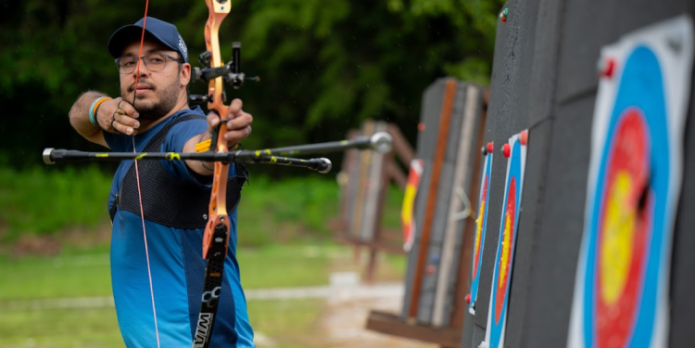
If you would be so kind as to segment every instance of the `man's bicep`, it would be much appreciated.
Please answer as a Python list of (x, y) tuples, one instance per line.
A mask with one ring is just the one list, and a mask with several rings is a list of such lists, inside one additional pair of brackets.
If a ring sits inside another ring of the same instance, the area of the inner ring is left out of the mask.
[(196, 152), (195, 148), (201, 138), (201, 134), (197, 134), (192, 137), (186, 141), (183, 147), (182, 152), (185, 153), (189, 153)]
[[(174, 126), (168, 133), (162, 146), (161, 150), (165, 152), (176, 152), (191, 153), (195, 152), (196, 145), (207, 130), (207, 123), (203, 120), (190, 120), (192, 121), (183, 122)], [(203, 168), (199, 166), (200, 161), (187, 160), (179, 163), (175, 161), (170, 163), (163, 163), (168, 172), (174, 177), (184, 181), (190, 181), (198, 183), (199, 181), (194, 178), (195, 175), (202, 175), (207, 173), (203, 173)]]

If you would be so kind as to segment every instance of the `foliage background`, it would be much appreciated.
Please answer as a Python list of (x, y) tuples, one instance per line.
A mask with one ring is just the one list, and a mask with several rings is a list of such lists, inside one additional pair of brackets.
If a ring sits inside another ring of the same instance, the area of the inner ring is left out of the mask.
[[(241, 89), (228, 91), (228, 96), (243, 98), (246, 109), (255, 116), (253, 137), (247, 141), (246, 147), (283, 145), (339, 139), (367, 118), (381, 119), (397, 123), (414, 145), (422, 91), (438, 77), (449, 76), (485, 84), (489, 79), (497, 12), (503, 2), (499, 0), (388, 0), (384, 1), (312, 0), (234, 0), (231, 14), (222, 25), (221, 38), (224, 57), (231, 57), (231, 42), (241, 40), (243, 72), (261, 76), (260, 84), (250, 83)], [(81, 92), (91, 89), (114, 95), (118, 92), (117, 73), (105, 43), (116, 28), (139, 20), (144, 13), (144, 1), (125, 0), (114, 2), (92, 0), (4, 1), (0, 5), (0, 103), (4, 110), (0, 127), (0, 148), (4, 152), (5, 162), (17, 167), (38, 164), (43, 147), (72, 148), (92, 148), (70, 128), (66, 119), (69, 108)], [(203, 1), (154, 0), (149, 3), (149, 15), (175, 23), (188, 45), (191, 64), (197, 64), (197, 55), (204, 50), (203, 29), (208, 11)]]
[[(118, 74), (105, 47), (109, 37), (118, 27), (138, 21), (144, 12), (145, 0), (100, 1), (96, 0), (0, 0), (0, 247), (0, 347), (122, 347), (113, 308), (29, 310), (13, 308), (17, 301), (33, 306), (35, 298), (110, 296), (108, 261), (108, 217), (105, 206), (115, 164), (95, 164), (46, 166), (41, 163), (41, 151), (46, 147), (100, 150), (80, 137), (70, 126), (66, 116), (73, 102), (83, 91), (96, 90), (115, 96), (118, 91)], [(245, 109), (254, 115), (254, 133), (244, 144), (248, 148), (279, 146), (340, 139), (368, 118), (396, 123), (414, 147), (422, 93), (437, 78), (448, 76), (482, 84), (488, 84), (498, 12), (503, 0), (234, 0), (232, 11), (223, 24), (221, 34), (223, 54), (229, 58), (233, 41), (241, 40), (243, 72), (262, 77), (260, 82), (226, 94), (244, 99)], [(327, 214), (338, 213), (339, 193), (332, 177), (322, 178), (303, 169), (252, 167), (252, 179), (240, 208), (239, 259), (244, 266), (244, 287), (300, 286), (326, 284), (329, 272), (344, 271), (355, 255), (343, 248), (337, 257), (323, 242), (330, 239)], [(254, 328), (283, 342), (279, 347), (327, 346), (316, 339), (316, 318), (321, 316), (323, 301), (256, 302), (250, 308)], [(148, 15), (174, 23), (188, 44), (191, 64), (196, 65), (198, 54), (204, 50), (203, 29), (208, 13), (203, 0), (151, 0)], [(387, 226), (398, 227), (402, 192), (394, 188), (389, 191), (384, 219)], [(401, 279), (405, 261), (400, 257), (395, 266), (379, 268)], [(310, 246), (313, 256), (302, 256), (306, 244)], [(202, 93), (203, 85), (192, 87), (192, 93)], [(24, 255), (36, 253), (50, 256), (35, 257)], [(340, 164), (340, 154), (330, 158)]]
[[(312, 0), (234, 0), (231, 13), (223, 23), (220, 36), (224, 57), (230, 57), (232, 41), (242, 41), (242, 70), (249, 75), (260, 75), (261, 83), (249, 83), (240, 90), (228, 89), (228, 97), (242, 97), (245, 109), (254, 115), (254, 132), (244, 144), (248, 148), (279, 146), (342, 139), (350, 128), (357, 128), (367, 118), (395, 122), (415, 147), (422, 92), (436, 79), (447, 75), (485, 85), (489, 78), (497, 14), (503, 3), (499, 0), (386, 0), (382, 1)], [(98, 90), (113, 96), (118, 93), (117, 72), (105, 45), (115, 29), (139, 20), (144, 13), (145, 0), (100, 1), (96, 0), (14, 1), (0, 0), (0, 101), (3, 111), (0, 122), (0, 214), (0, 237), (9, 230), (11, 236), (26, 231), (48, 233), (57, 228), (98, 224), (94, 210), (99, 209), (99, 219), (105, 220), (104, 207), (93, 203), (108, 194), (108, 182), (116, 164), (44, 166), (41, 162), (41, 152), (46, 147), (99, 150), (98, 146), (88, 143), (69, 126), (67, 114), (74, 100), (85, 90)], [(161, 1), (151, 0), (148, 15), (169, 21), (176, 25), (189, 46), (190, 62), (197, 66), (198, 54), (204, 50), (203, 29), (208, 14), (204, 1), (175, 0)], [(295, 177), (314, 173), (299, 169), (253, 166), (252, 177)], [(201, 84), (191, 88), (191, 93), (202, 93), (206, 87)], [(340, 153), (328, 157), (340, 164)], [(95, 165), (103, 174), (94, 172)]]

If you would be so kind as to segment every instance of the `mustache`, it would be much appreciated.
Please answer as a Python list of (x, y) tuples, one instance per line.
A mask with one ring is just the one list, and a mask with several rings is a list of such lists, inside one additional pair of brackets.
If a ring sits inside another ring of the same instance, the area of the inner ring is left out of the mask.
[[(152, 90), (156, 90), (155, 89), (154, 85), (150, 84), (150, 83), (139, 81), (138, 84), (141, 87), (146, 87)], [(133, 92), (135, 89), (135, 83), (132, 83), (127, 89), (128, 92)]]

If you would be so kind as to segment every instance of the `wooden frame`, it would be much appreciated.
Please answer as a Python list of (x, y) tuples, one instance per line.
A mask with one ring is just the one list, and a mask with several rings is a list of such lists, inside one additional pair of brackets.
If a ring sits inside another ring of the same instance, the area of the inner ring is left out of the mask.
[[(375, 217), (371, 220), (374, 222), (372, 239), (368, 240), (361, 238), (356, 238), (357, 233), (364, 227), (363, 220), (363, 215), (366, 193), (362, 189), (366, 188), (370, 171), (366, 164), (372, 165), (373, 156), (369, 156), (354, 150), (347, 151), (343, 161), (342, 168), (339, 179), (342, 189), (340, 215), (339, 219), (330, 222), (330, 226), (337, 231), (333, 239), (338, 242), (354, 246), (354, 260), (358, 261), (364, 248), (369, 251), (368, 262), (364, 277), (367, 283), (374, 283), (377, 268), (378, 252), (382, 251), (395, 254), (404, 254), (402, 232), (398, 230), (384, 228), (382, 223), (384, 206), (386, 202), (386, 195), (389, 185), (394, 181), (401, 189), (405, 189), (407, 178), (405, 174), (394, 158), (393, 153), (405, 164), (409, 164), (414, 157), (414, 151), (400, 131), (397, 126), (389, 123), (370, 121), (365, 122), (362, 132), (355, 130), (348, 131), (348, 139), (353, 138), (361, 134), (371, 134), (377, 129), (387, 131), (393, 139), (392, 152), (384, 155), (380, 170), (380, 181), (378, 185), (379, 191), (377, 195), (372, 197)], [(354, 200), (348, 190), (356, 190)]]
[[(406, 319), (402, 316), (381, 311), (371, 311), (366, 321), (366, 329), (382, 333), (436, 344), (442, 347), (460, 347), (464, 320), (468, 305), (465, 300), (466, 295), (469, 291), (472, 246), (475, 229), (475, 219), (467, 219), (464, 228), (465, 233), (463, 237), (458, 260), (459, 264), (455, 286), (454, 296), (456, 300), (449, 319), (449, 325), (445, 327), (436, 327), (416, 322), (413, 308), (418, 309), (418, 300), (411, 301), (409, 313), (410, 319)], [(484, 143), (484, 136), (487, 113), (487, 105), (489, 98), (489, 90), (485, 88), (482, 92), (483, 103), (480, 118), (474, 131), (477, 135), (477, 140), (473, 145), (475, 149), (481, 149)], [(471, 192), (478, 192), (479, 190), (482, 161), (482, 155), (477, 155), (473, 160), (473, 164), (470, 185)], [(472, 200), (470, 207), (473, 211), (477, 211), (477, 200)]]

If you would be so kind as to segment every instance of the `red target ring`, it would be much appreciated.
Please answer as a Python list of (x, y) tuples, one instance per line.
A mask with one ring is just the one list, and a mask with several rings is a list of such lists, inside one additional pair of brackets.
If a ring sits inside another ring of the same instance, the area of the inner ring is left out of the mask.
[(495, 302), (495, 321), (499, 322), (507, 293), (508, 284), (510, 276), (510, 271), (512, 259), (512, 249), (513, 243), (516, 212), (516, 177), (511, 177), (508, 189), (504, 219), (503, 223), (504, 225), (502, 239), (503, 237), (501, 252), (499, 259), (498, 280), (492, 285), (497, 287)]
[(616, 127), (615, 134), (607, 165), (607, 180), (602, 196), (597, 244), (596, 283), (597, 347), (602, 348), (625, 347), (629, 340), (639, 303), (640, 287), (645, 265), (645, 255), (651, 215), (652, 194), (649, 187), (649, 167), (648, 160), (649, 148), (648, 129), (642, 112), (634, 107), (624, 111)]

